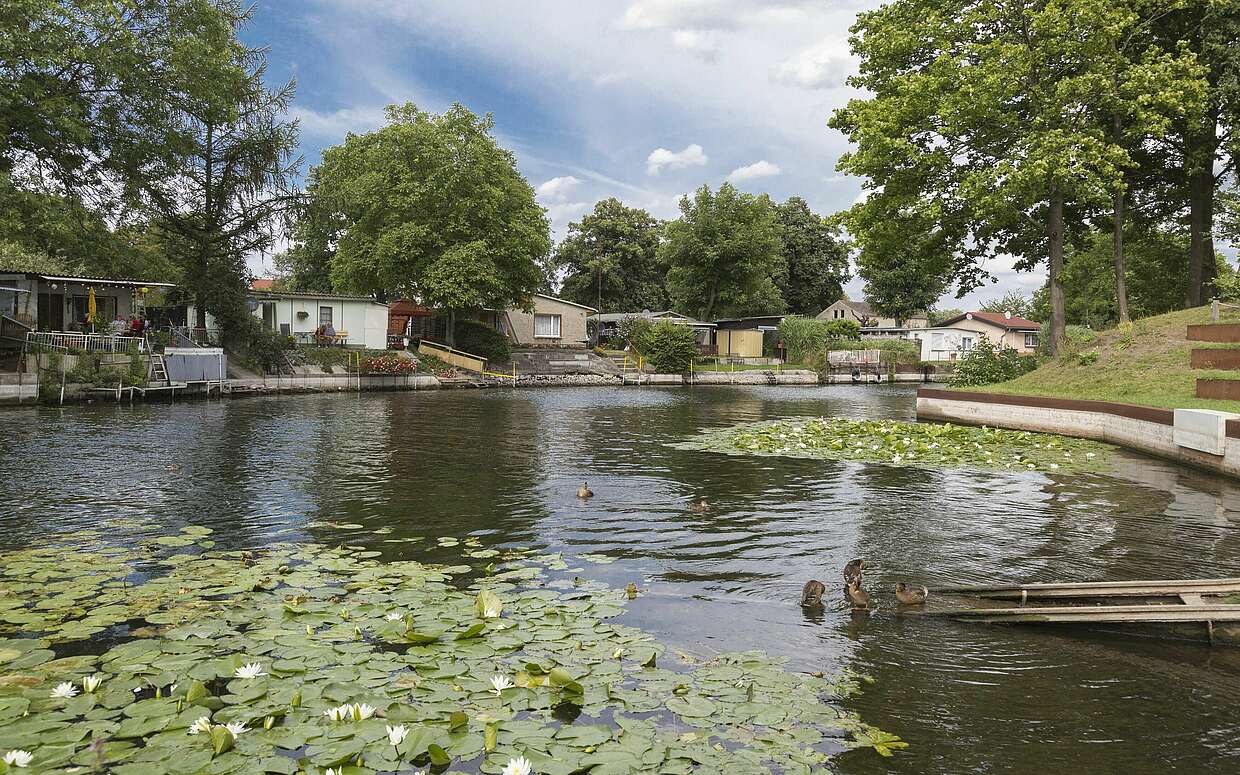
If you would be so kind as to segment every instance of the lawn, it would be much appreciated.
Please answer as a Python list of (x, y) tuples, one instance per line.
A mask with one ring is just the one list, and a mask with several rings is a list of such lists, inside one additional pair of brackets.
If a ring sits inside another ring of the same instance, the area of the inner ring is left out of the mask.
[[(1202, 408), (1240, 412), (1240, 402), (1197, 399), (1195, 395), (1195, 379), (1216, 377), (1240, 378), (1240, 373), (1189, 369), (1190, 352), (1193, 347), (1218, 346), (1205, 343), (1190, 343), (1186, 337), (1186, 326), (1210, 322), (1210, 307), (1199, 307), (1139, 320), (1130, 325), (1101, 332), (1093, 342), (1079, 346), (1017, 379), (980, 388), (990, 392), (1101, 400), (1168, 408)], [(1223, 316), (1223, 322), (1240, 322), (1240, 315), (1232, 314)]]

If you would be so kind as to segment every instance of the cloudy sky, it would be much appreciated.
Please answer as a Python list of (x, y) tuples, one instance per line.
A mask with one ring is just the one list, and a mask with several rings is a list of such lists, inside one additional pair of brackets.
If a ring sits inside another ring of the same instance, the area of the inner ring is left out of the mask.
[[(437, 113), (457, 101), (478, 113), (493, 113), (500, 142), (513, 151), (551, 219), (556, 238), (599, 199), (612, 196), (666, 218), (675, 216), (679, 197), (704, 183), (716, 187), (726, 180), (749, 192), (767, 192), (778, 199), (800, 194), (822, 215), (847, 207), (861, 194), (861, 180), (836, 173), (835, 163), (848, 142), (825, 124), (832, 110), (857, 94), (843, 82), (856, 67), (848, 51), (847, 34), (858, 10), (878, 4), (873, 0), (526, 0), (520, 2), (455, 0), (259, 0), (253, 24), (244, 33), (250, 43), (269, 47), (270, 79), (297, 78), (294, 112), (301, 122), (303, 153), (310, 164), (348, 132), (366, 131), (382, 124), (384, 105), (409, 101)], [(1014, 287), (1031, 293), (1040, 279), (992, 267), (1002, 283), (959, 301), (945, 298), (940, 307), (969, 306)], [(854, 280), (848, 293), (861, 299), (862, 285)]]

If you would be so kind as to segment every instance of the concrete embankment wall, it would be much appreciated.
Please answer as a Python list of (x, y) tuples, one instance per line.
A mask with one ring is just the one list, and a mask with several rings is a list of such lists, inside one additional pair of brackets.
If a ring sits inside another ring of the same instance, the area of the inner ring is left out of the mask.
[(431, 375), (364, 375), (359, 378), (356, 374), (324, 374), (323, 375), (271, 376), (249, 379), (231, 379), (231, 388), (236, 393), (273, 393), (290, 392), (294, 393), (317, 392), (422, 390), (439, 389), (440, 381)]
[(1176, 443), (1174, 410), (1097, 401), (921, 388), (917, 395), (917, 419), (1052, 433), (1100, 441), (1235, 477), (1240, 477), (1240, 420), (1226, 420), (1223, 454), (1215, 455), (1182, 446)]

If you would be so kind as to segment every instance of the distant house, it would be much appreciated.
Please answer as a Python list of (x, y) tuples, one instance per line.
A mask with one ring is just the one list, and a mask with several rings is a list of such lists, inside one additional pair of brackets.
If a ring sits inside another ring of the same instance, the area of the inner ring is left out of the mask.
[(668, 322), (678, 325), (684, 325), (694, 329), (700, 348), (709, 349), (713, 341), (713, 333), (716, 327), (714, 323), (700, 321), (672, 310), (654, 311), (645, 310), (641, 312), (603, 313), (590, 316), (588, 320), (598, 325), (598, 336), (601, 341), (614, 337), (622, 321), (629, 318), (641, 318), (654, 322)]
[(982, 338), (987, 335), (980, 328), (972, 329), (961, 327), (929, 327), (918, 329), (905, 329), (902, 338), (918, 341), (921, 348), (920, 361), (953, 361), (962, 357)]
[(370, 297), (339, 294), (266, 290), (252, 289), (248, 299), (254, 316), (262, 320), (264, 327), (307, 343), (316, 341), (316, 332), (325, 331), (328, 327), (335, 332), (336, 343), (348, 346), (360, 346), (375, 350), (387, 349), (389, 306)]
[(558, 345), (576, 347), (588, 347), (589, 339), (586, 319), (597, 311), (593, 308), (544, 294), (535, 294), (532, 299), (533, 311), (528, 312), (514, 306), (505, 310), (484, 310), (478, 313), (478, 319), (491, 324), (518, 346)]
[[(720, 357), (743, 358), (762, 358), (765, 352), (775, 348), (776, 331), (786, 314), (717, 319), (715, 322), (717, 327), (715, 345), (716, 352)], [(772, 340), (769, 349), (766, 345), (768, 337)]]
[(907, 318), (879, 316), (867, 302), (841, 299), (825, 309), (817, 315), (817, 319), (826, 321), (841, 320), (854, 320), (862, 329), (905, 329), (924, 328), (929, 325), (928, 315), (924, 313), (917, 313)]
[(148, 310), (148, 301), (152, 301), (156, 290), (174, 289), (174, 284), (134, 279), (96, 278), (27, 272), (7, 272), (0, 269), (0, 313), (7, 321), (5, 327), (6, 335), (16, 337), (30, 330), (62, 332), (90, 332), (89, 301), (92, 294), (95, 300), (94, 328), (104, 331), (115, 318), (147, 317), (155, 310)]
[(1009, 347), (1021, 354), (1032, 354), (1038, 346), (1041, 325), (1037, 322), (1007, 313), (986, 312), (976, 311), (961, 314), (942, 322), (939, 328), (956, 328), (980, 332), (996, 344)]

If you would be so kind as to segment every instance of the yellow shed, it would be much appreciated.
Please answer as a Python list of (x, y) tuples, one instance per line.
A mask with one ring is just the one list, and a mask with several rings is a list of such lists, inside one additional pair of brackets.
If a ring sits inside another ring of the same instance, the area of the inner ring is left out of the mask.
[(763, 356), (763, 331), (753, 329), (725, 330), (716, 331), (716, 342), (718, 357), (749, 358), (759, 358)]

